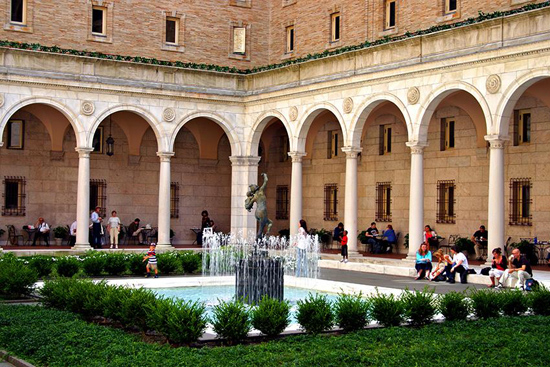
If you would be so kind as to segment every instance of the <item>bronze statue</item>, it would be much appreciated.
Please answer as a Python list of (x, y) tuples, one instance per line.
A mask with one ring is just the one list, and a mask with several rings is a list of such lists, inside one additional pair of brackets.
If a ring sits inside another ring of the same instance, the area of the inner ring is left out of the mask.
[(261, 187), (254, 184), (249, 186), (249, 190), (247, 193), (247, 198), (245, 201), (245, 208), (250, 212), (253, 206), (254, 202), (256, 202), (256, 209), (255, 216), (259, 224), (259, 229), (257, 234), (257, 238), (260, 239), (264, 234), (264, 229), (267, 225), (266, 235), (269, 233), (273, 223), (267, 216), (267, 208), (266, 197), (264, 191), (268, 182), (268, 178), (266, 173), (262, 173), (264, 181)]

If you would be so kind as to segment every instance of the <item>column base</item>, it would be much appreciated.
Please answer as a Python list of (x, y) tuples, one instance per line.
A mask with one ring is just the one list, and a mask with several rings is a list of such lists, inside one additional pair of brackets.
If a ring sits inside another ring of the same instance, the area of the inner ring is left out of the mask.
[(174, 248), (170, 243), (166, 244), (158, 244), (157, 242), (156, 249), (155, 247), (156, 252), (166, 252), (175, 250), (175, 246)]
[(87, 243), (83, 244), (75, 244), (71, 249), (71, 250), (78, 251), (83, 251), (92, 250), (92, 247)]

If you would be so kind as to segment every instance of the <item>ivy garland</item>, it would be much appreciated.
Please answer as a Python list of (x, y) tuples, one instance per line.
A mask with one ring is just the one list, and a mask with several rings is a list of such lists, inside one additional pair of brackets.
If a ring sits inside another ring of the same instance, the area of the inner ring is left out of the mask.
[(550, 7), (550, 1), (546, 1), (538, 4), (529, 4), (517, 9), (505, 11), (498, 11), (491, 13), (484, 13), (480, 11), (477, 18), (469, 18), (463, 21), (454, 23), (435, 26), (414, 32), (407, 31), (402, 35), (391, 37), (387, 36), (372, 42), (367, 41), (357, 45), (346, 46), (332, 51), (326, 50), (320, 53), (311, 54), (298, 58), (280, 63), (246, 69), (239, 69), (235, 67), (222, 66), (210, 64), (160, 60), (153, 58), (148, 58), (136, 56), (125, 56), (82, 50), (66, 49), (55, 46), (46, 46), (36, 43), (24, 43), (4, 40), (0, 40), (0, 47), (64, 54), (110, 60), (131, 62), (154, 65), (168, 66), (186, 69), (205, 70), (235, 74), (252, 74), (264, 71), (282, 68), (290, 65), (297, 64), (312, 60), (320, 59), (352, 51), (360, 50), (409, 38), (461, 27), (493, 19), (512, 15), (543, 8)]

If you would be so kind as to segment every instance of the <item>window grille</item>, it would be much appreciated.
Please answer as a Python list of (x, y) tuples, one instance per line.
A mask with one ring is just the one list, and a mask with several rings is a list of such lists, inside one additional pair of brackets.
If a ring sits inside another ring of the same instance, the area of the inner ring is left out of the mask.
[(442, 181), (438, 181), (437, 186), (438, 195), (437, 206), (437, 214), (436, 223), (450, 223), (452, 224), (456, 222), (456, 214), (454, 209), (456, 201), (455, 198), (455, 192), (456, 186), (454, 180), (446, 180)]
[(324, 200), (324, 208), (325, 206), (324, 215), (324, 221), (333, 221), (338, 220), (338, 212), (337, 208), (338, 204), (338, 188), (336, 184), (326, 184), (324, 191), (325, 195)]
[(284, 185), (279, 185), (276, 189), (276, 219), (289, 219), (289, 190), (288, 186)]
[(16, 176), (5, 176), (3, 181), (4, 189), (4, 204), (2, 207), (2, 216), (26, 216), (25, 199), (26, 196), (25, 191), (26, 181), (24, 177)]
[(391, 203), (391, 182), (377, 182), (376, 203), (376, 221), (383, 222), (392, 222)]
[(106, 186), (107, 188), (106, 180), (100, 179), (90, 179), (90, 211), (94, 211), (96, 207), (100, 206), (100, 217), (106, 218)]
[(531, 192), (532, 183), (530, 178), (512, 178), (510, 181), (510, 202), (509, 225), (524, 225), (528, 226), (532, 225), (531, 204), (532, 203)]
[(170, 201), (171, 205), (170, 206), (170, 214), (171, 218), (179, 218), (179, 183), (177, 182), (171, 182)]

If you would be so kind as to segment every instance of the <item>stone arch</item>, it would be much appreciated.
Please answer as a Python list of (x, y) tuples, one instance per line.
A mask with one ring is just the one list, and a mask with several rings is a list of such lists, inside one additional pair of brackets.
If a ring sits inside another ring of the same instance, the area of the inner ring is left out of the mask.
[[(496, 110), (494, 128), (490, 131), (493, 135), (508, 136), (510, 121), (513, 115), (513, 111), (516, 104), (529, 87), (542, 80), (550, 78), (550, 70), (547, 68), (541, 68), (527, 73), (524, 75), (514, 80), (514, 81), (503, 93)], [(545, 104), (550, 108), (550, 98), (544, 100)]]
[(311, 126), (315, 119), (324, 111), (330, 111), (335, 116), (342, 131), (344, 143), (348, 141), (348, 132), (343, 117), (340, 112), (335, 106), (328, 102), (321, 102), (323, 103), (316, 104), (311, 107), (305, 112), (303, 120), (298, 124), (298, 135), (294, 137), (296, 141), (292, 144), (296, 151), (305, 152), (306, 150), (306, 139)]
[[(422, 104), (423, 108), (419, 110), (416, 121), (420, 121), (420, 125), (416, 126), (417, 130), (414, 132), (412, 141), (416, 141), (426, 143), (429, 124), (434, 112), (443, 100), (451, 94), (458, 91), (463, 91), (471, 95), (476, 101), (481, 109), (481, 113), (485, 120), (485, 132), (490, 130), (492, 123), (492, 115), (488, 104), (486, 100), (479, 90), (472, 85), (465, 82), (457, 81), (443, 85), (431, 92), (426, 98)], [(474, 124), (478, 135), (478, 140), (486, 134), (479, 135), (479, 129), (482, 126), (478, 126), (474, 120)]]
[(19, 110), (27, 106), (41, 104), (54, 108), (65, 116), (75, 132), (77, 146), (81, 146), (85, 139), (85, 132), (80, 122), (77, 118), (77, 115), (67, 106), (51, 98), (45, 97), (30, 97), (21, 100), (18, 102), (7, 108), (0, 122), (0, 143), (3, 139), (3, 133), (10, 118)]
[(245, 155), (255, 155), (254, 151), (257, 152), (261, 137), (267, 125), (271, 119), (275, 118), (280, 120), (283, 125), (288, 136), (290, 141), (290, 150), (292, 151), (294, 148), (292, 136), (292, 130), (283, 114), (276, 110), (272, 110), (263, 113), (257, 118), (252, 128), (249, 136), (247, 140), (246, 139), (247, 146), (245, 149)]
[(403, 116), (407, 129), (409, 140), (410, 140), (413, 134), (413, 129), (411, 120), (407, 109), (404, 103), (397, 97), (388, 93), (374, 95), (363, 102), (362, 102), (352, 119), (347, 145), (356, 147), (360, 147), (363, 130), (368, 117), (370, 114), (376, 107), (385, 102), (390, 102), (396, 106)]
[(118, 106), (113, 106), (101, 112), (93, 123), (91, 128), (88, 134), (86, 142), (88, 147), (92, 147), (92, 142), (95, 132), (101, 123), (109, 116), (117, 112), (132, 112), (144, 119), (152, 129), (157, 139), (158, 151), (171, 151), (166, 149), (168, 146), (165, 138), (160, 130), (157, 122), (154, 116), (147, 110), (137, 107), (129, 105), (116, 105)]
[(231, 147), (231, 154), (234, 156), (242, 156), (242, 151), (240, 141), (238, 136), (235, 132), (235, 127), (220, 115), (211, 112), (203, 111), (198, 111), (189, 114), (179, 121), (169, 138), (167, 146), (171, 152), (174, 148), (175, 140), (182, 127), (188, 122), (197, 118), (206, 118), (219, 125), (228, 137)]

